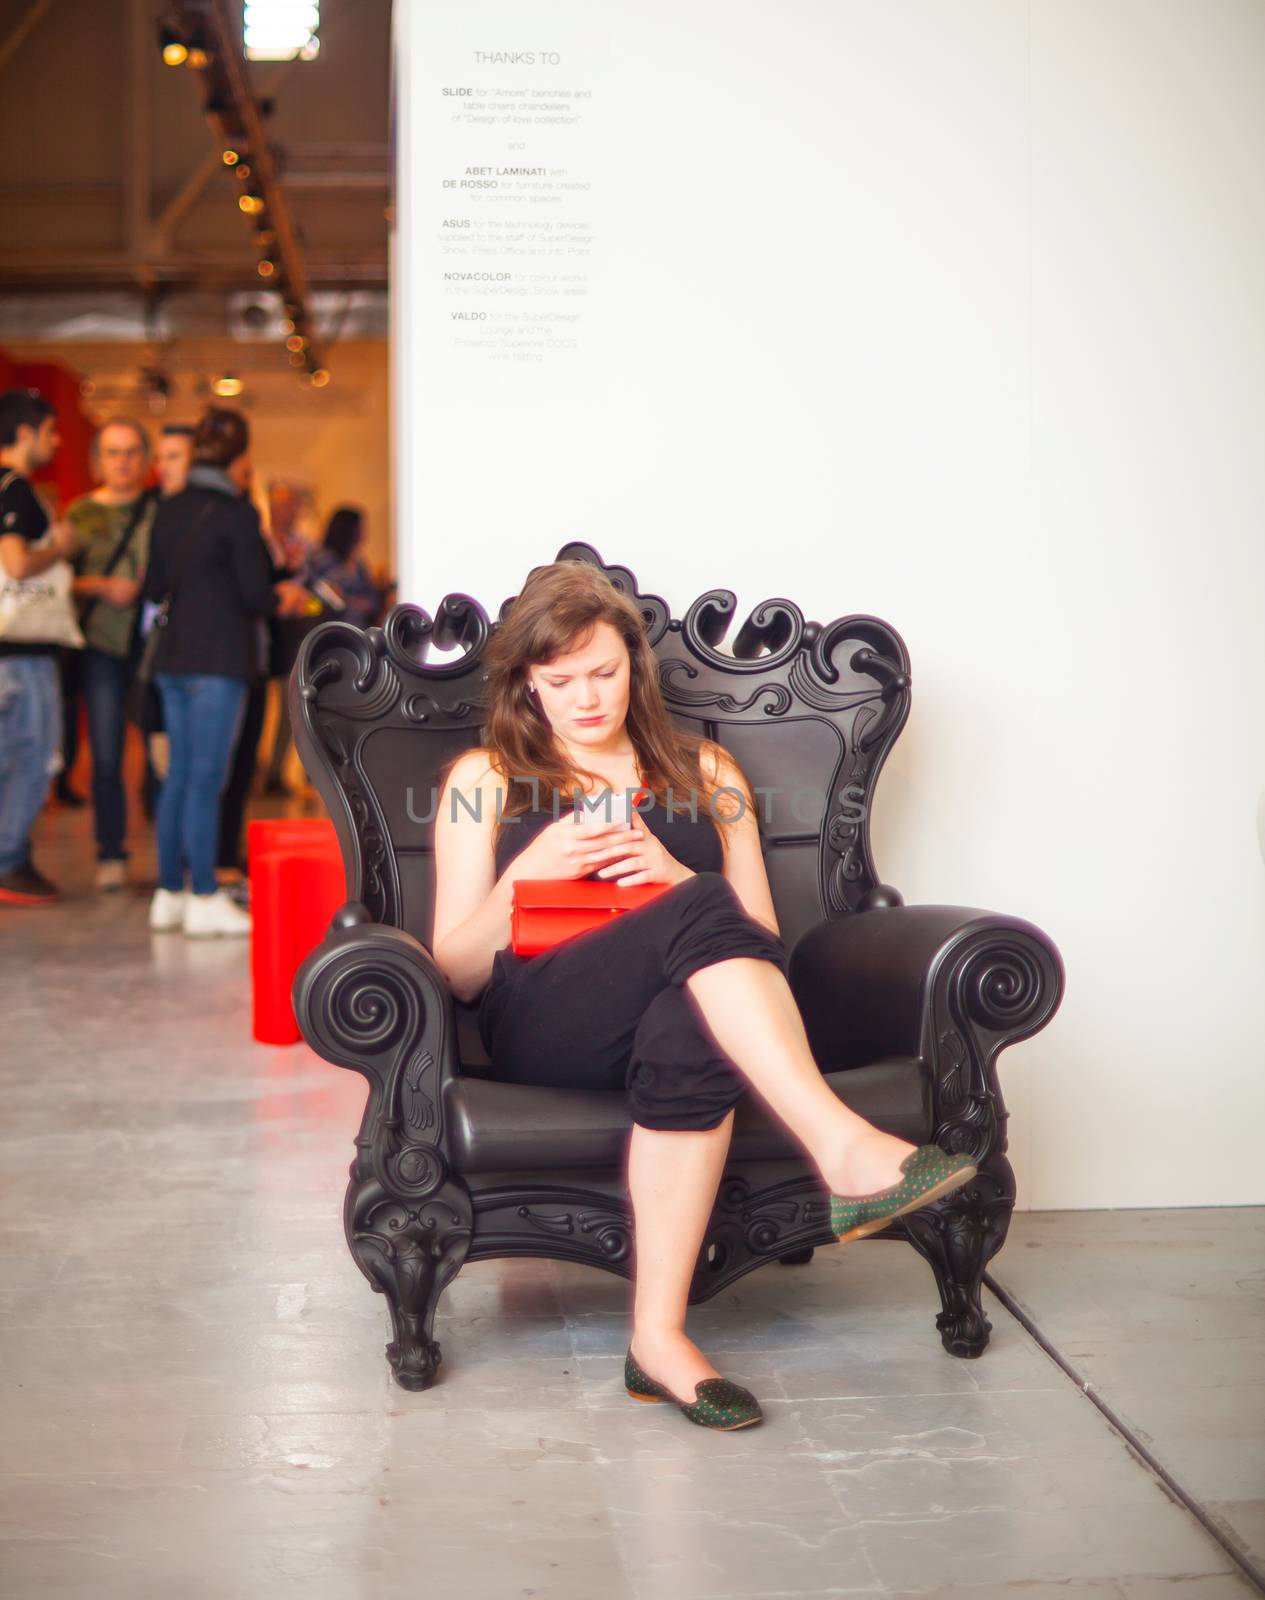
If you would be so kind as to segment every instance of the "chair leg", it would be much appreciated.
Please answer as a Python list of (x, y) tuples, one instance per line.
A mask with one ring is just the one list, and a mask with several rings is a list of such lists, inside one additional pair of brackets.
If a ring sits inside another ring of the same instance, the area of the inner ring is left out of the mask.
[(967, 1359), (980, 1357), (987, 1345), (992, 1327), (983, 1309), (981, 1293), (984, 1270), (1005, 1241), (1015, 1201), (1014, 1175), (1008, 1161), (1000, 1154), (987, 1158), (974, 1179), (950, 1197), (902, 1219), (904, 1227), (915, 1249), (930, 1263), (940, 1292), (943, 1309), (935, 1320), (945, 1348), (950, 1354)]
[(443, 1356), (432, 1333), (439, 1299), (466, 1259), (472, 1238), (470, 1198), (464, 1187), (450, 1183), (422, 1201), (402, 1200), (388, 1194), (374, 1181), (348, 1191), (347, 1232), (352, 1252), (365, 1275), (388, 1301), (394, 1338), (385, 1351), (395, 1379), (405, 1390), (426, 1390), (433, 1381)]

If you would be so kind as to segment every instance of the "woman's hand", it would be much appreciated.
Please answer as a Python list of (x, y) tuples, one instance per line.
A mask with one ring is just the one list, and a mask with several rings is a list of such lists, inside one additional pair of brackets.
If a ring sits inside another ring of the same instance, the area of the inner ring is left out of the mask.
[(671, 855), (657, 836), (649, 831), (638, 818), (634, 818), (632, 831), (636, 842), (621, 852), (623, 859), (598, 871), (598, 878), (616, 881), (620, 887), (629, 887), (649, 883), (666, 883), (674, 885), (693, 875), (692, 871)]
[[(582, 877), (607, 863), (629, 854), (637, 839), (637, 830), (619, 822), (578, 823), (569, 815), (564, 815), (543, 829), (537, 836), (514, 860), (515, 877), (547, 879), (570, 879)], [(516, 824), (506, 818), (506, 826), (512, 828)]]

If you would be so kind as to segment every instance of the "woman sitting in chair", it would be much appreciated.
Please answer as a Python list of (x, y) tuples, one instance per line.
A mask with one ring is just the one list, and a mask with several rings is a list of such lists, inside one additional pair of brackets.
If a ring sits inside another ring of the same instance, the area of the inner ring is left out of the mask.
[[(664, 705), (640, 612), (601, 572), (583, 562), (564, 561), (534, 570), (488, 646), (487, 746), (459, 756), (448, 774), (435, 819), (437, 878), (433, 954), (458, 999), (479, 1003), (479, 1026), (497, 1079), (526, 1084), (627, 1091), (633, 1123), (627, 1172), (636, 1237), (636, 1283), (625, 1387), (636, 1398), (674, 1401), (695, 1423), (729, 1429), (761, 1420), (750, 1392), (722, 1378), (684, 1332), (689, 1288), (727, 1154), (735, 1106), (752, 1085), (806, 1149), (831, 1194), (832, 1229), (841, 1240), (860, 1237), (964, 1184), (976, 1171), (969, 1159), (886, 1135), (839, 1102), (815, 1063), (790, 989), (749, 784), (722, 746), (680, 730)], [(514, 880), (587, 878), (625, 885), (669, 884), (657, 898), (528, 960), (507, 948)], [(609, 791), (639, 798), (630, 821), (610, 820), (598, 802)], [(580, 793), (588, 816), (574, 820)]]

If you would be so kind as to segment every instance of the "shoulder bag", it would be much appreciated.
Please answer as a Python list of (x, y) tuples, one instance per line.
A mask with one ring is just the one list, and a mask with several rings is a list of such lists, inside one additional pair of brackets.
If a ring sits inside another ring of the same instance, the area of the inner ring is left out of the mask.
[[(38, 574), (25, 579), (14, 579), (0, 568), (0, 640), (13, 644), (49, 644), (81, 649), (85, 642), (75, 617), (72, 596), (74, 573), (69, 561), (59, 560)], [(19, 475), (11, 471), (0, 478), (0, 493)]]

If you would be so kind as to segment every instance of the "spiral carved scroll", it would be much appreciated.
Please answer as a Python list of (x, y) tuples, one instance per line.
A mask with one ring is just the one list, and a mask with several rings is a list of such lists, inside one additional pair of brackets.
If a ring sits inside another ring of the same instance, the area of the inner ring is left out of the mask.
[(965, 965), (958, 979), (958, 986), (967, 1014), (981, 1026), (994, 1031), (1009, 1033), (1027, 1031), (1048, 995), (1041, 968), (1031, 953), (1023, 948), (994, 941)]
[(375, 1151), (384, 1188), (407, 1199), (421, 1199), (430, 1195), (441, 1186), (447, 1176), (447, 1163), (439, 1147), (429, 1144), (406, 1143), (397, 1149)]
[(1037, 1031), (1049, 1018), (1061, 998), (1061, 966), (1034, 938), (999, 929), (967, 942), (937, 982), (933, 1005), (936, 1046), (934, 1074), (937, 1143), (950, 1152), (966, 1152), (981, 1161), (1005, 1151), (1005, 1112), (997, 1081), (995, 1058), (1000, 1049)]
[(369, 969), (354, 967), (338, 976), (331, 985), (323, 1008), (326, 1025), (336, 1034), (337, 1042), (351, 1055), (363, 1052), (375, 1054), (405, 1041), (416, 1034), (420, 1018), (416, 995), (409, 985), (387, 967), (379, 965)]

